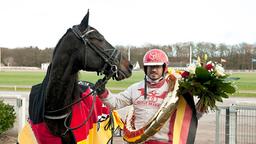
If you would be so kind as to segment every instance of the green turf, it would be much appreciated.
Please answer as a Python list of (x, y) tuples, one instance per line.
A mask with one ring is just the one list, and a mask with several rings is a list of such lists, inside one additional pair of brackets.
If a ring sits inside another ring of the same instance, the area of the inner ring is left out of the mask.
[(230, 97), (238, 97), (236, 96), (241, 97), (256, 97), (256, 93), (242, 93), (236, 92), (238, 93), (234, 93), (233, 95), (230, 95)]
[[(126, 88), (132, 84), (139, 81), (143, 79), (144, 75), (145, 74), (141, 71), (135, 71), (131, 77), (127, 79), (121, 81), (117, 81), (110, 79), (107, 85), (107, 87), (118, 88)], [(97, 76), (97, 74), (92, 72), (80, 72), (79, 80), (80, 78), (80, 80), (84, 80), (89, 81), (94, 83), (99, 79), (104, 77), (102, 76)]]
[(21, 85), (26, 86), (33, 85), (42, 81), (45, 74), (45, 72), (13, 72), (9, 72), (1, 71), (0, 74), (0, 85)]
[[(16, 90), (30, 90), (27, 88), (19, 88), (19, 86), (31, 86), (33, 85), (41, 82), (46, 73), (47, 72), (7, 72), (1, 71), (0, 74), (0, 90), (15, 90), (14, 86), (18, 86)], [(256, 73), (252, 73), (246, 72), (248, 73), (234, 73), (230, 76), (233, 77), (237, 77), (241, 78), (236, 82), (237, 88), (238, 86), (238, 91), (244, 91), (235, 94), (233, 95), (244, 96), (255, 96), (256, 98)], [(112, 88), (126, 89), (128, 86), (143, 79), (144, 75), (143, 71), (134, 71), (132, 77), (121, 81), (117, 81), (111, 80), (108, 82), (107, 87)], [(103, 77), (104, 76), (99, 76), (94, 72), (80, 72), (79, 77), (80, 80), (86, 80), (94, 83), (99, 79)], [(117, 90), (115, 89), (111, 91), (114, 92), (119, 92), (122, 90)], [(252, 90), (255, 93), (251, 93)], [(6, 87), (6, 86), (10, 86), (11, 87)], [(251, 91), (249, 92), (246, 91)]]
[(236, 84), (239, 90), (255, 90), (256, 92), (256, 73), (251, 73), (247, 72), (245, 73), (234, 73), (233, 72), (232, 77), (237, 77), (241, 78), (236, 82)]

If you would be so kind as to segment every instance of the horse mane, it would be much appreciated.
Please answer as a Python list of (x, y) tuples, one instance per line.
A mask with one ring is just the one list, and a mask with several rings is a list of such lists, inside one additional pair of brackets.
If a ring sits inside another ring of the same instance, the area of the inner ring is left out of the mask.
[(52, 56), (52, 58), (53, 58), (56, 52), (56, 51), (60, 44), (64, 36), (65, 37), (67, 34), (67, 32), (71, 30), (72, 29), (68, 29), (67, 31), (59, 40), (57, 44), (54, 49)]
[(80, 96), (81, 92), (78, 85), (78, 75), (79, 75), (78, 71), (74, 71), (74, 66), (72, 65), (76, 58), (79, 54), (75, 52), (75, 53), (71, 52), (66, 54), (65, 51), (70, 50), (69, 46), (66, 46), (65, 43), (63, 45), (64, 38), (69, 37), (67, 36), (70, 32), (70, 28), (63, 36), (59, 41), (55, 48), (53, 53), (51, 67), (49, 77), (49, 81), (47, 87), (47, 96), (46, 102), (47, 100), (46, 110), (55, 110), (63, 107), (63, 105), (67, 105), (71, 103), (76, 97)]

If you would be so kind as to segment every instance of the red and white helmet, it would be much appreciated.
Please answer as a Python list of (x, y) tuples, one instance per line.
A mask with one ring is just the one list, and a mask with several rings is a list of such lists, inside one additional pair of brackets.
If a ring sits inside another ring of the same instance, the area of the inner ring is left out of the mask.
[(165, 52), (159, 49), (152, 49), (150, 50), (144, 55), (143, 62), (144, 67), (147, 66), (159, 65), (163, 65), (164, 67), (164, 72), (167, 72), (168, 62), (169, 64), (168, 59), (168, 57)]

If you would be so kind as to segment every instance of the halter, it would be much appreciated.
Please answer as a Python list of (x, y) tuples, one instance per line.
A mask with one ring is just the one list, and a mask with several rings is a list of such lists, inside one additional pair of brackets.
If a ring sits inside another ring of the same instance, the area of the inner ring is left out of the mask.
[[(77, 25), (76, 25), (72, 27), (72, 31), (78, 38), (82, 40), (85, 45), (87, 45), (94, 51), (104, 60), (105, 64), (101, 70), (100, 72), (101, 74), (105, 71), (108, 66), (110, 66), (112, 70), (114, 70), (116, 77), (118, 73), (117, 74), (118, 69), (117, 65), (119, 64), (118, 57), (121, 54), (120, 51), (115, 48), (113, 49), (105, 49), (97, 48), (94, 44), (90, 42), (88, 38), (87, 39), (88, 34), (96, 30), (90, 30), (90, 26), (87, 27), (84, 33), (84, 34), (80, 31)], [(84, 69), (86, 68), (87, 62), (86, 56), (85, 55), (84, 64)], [(109, 51), (112, 53), (110, 55), (106, 52)], [(119, 71), (119, 73), (120, 73), (125, 76), (122, 72), (123, 71)], [(86, 51), (86, 48), (83, 49)], [(86, 52), (85, 53), (86, 55)]]

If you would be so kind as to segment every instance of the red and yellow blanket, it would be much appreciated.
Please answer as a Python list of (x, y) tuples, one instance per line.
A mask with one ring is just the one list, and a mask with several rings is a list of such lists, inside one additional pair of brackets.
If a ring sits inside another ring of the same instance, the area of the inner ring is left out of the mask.
[[(89, 114), (90, 109), (93, 108), (93, 111), (91, 116), (88, 120), (86, 124), (82, 126), (82, 127), (72, 131), (75, 139), (78, 144), (102, 144), (106, 143), (111, 139), (112, 135), (111, 126), (109, 126), (110, 122), (110, 117), (114, 124), (114, 130), (118, 127), (123, 128), (123, 123), (118, 115), (117, 111), (112, 111), (110, 116), (109, 108), (105, 107), (101, 101), (98, 97), (89, 96), (79, 103), (74, 105), (72, 108), (72, 117), (70, 127), (75, 127), (82, 124)], [(20, 133), (18, 138), (19, 144), (31, 144), (38, 143), (43, 144), (48, 143), (61, 144), (61, 138), (53, 135), (51, 133), (47, 127), (46, 123), (44, 122), (33, 124), (33, 122), (29, 121)], [(90, 89), (87, 89), (82, 95), (82, 97), (86, 96), (90, 93)], [(93, 102), (95, 97), (97, 99)]]
[[(75, 127), (79, 125), (86, 119), (89, 114), (90, 109), (93, 107), (93, 111), (92, 115), (86, 124), (80, 128), (72, 131), (74, 135), (75, 139), (78, 144), (106, 144), (111, 139), (112, 135), (111, 127), (106, 128), (109, 124), (111, 119), (114, 124), (114, 130), (119, 126), (123, 130), (124, 125), (117, 112), (115, 111), (110, 112), (108, 108), (104, 106), (100, 99), (97, 96), (95, 103), (93, 103), (94, 97), (90, 96), (85, 99), (79, 103), (73, 106), (72, 111), (72, 118), (71, 122), (70, 127)], [(172, 115), (173, 123), (173, 132), (172, 134), (173, 144), (187, 144), (194, 143), (197, 125), (197, 120), (195, 110), (189, 99), (181, 97), (178, 102), (177, 108), (176, 112)], [(35, 124), (33, 124), (30, 120), (19, 134), (18, 140), (20, 144), (28, 144), (41, 143), (39, 144), (50, 143), (61, 144), (61, 140), (60, 137), (54, 136), (51, 134), (44, 122)], [(90, 91), (90, 89), (87, 89), (82, 96), (86, 96)]]

